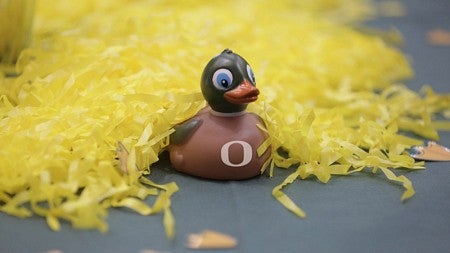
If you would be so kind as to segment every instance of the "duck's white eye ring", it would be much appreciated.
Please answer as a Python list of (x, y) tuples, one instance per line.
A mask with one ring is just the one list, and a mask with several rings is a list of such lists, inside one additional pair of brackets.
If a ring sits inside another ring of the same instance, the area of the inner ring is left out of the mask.
[(250, 66), (248, 64), (246, 67), (247, 69), (247, 73), (251, 82), (254, 84), (256, 83), (256, 80), (253, 72)]
[(222, 90), (226, 90), (231, 87), (233, 80), (233, 76), (231, 72), (227, 69), (222, 68), (215, 71), (212, 78), (213, 84), (217, 89)]

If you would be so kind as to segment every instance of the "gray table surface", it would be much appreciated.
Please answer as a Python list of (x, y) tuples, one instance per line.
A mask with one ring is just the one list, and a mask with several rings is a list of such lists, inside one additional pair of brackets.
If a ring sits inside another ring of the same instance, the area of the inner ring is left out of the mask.
[[(333, 177), (327, 185), (311, 180), (297, 181), (284, 191), (307, 212), (307, 219), (299, 219), (282, 207), (271, 195), (272, 188), (283, 180), (289, 173), (278, 170), (274, 178), (263, 177), (241, 182), (211, 182), (182, 175), (171, 170), (167, 161), (162, 161), (152, 172), (151, 179), (159, 183), (175, 181), (181, 189), (173, 198), (173, 212), (176, 219), (176, 237), (172, 242), (165, 237), (161, 215), (145, 217), (123, 209), (111, 209), (109, 217), (110, 230), (106, 235), (95, 231), (75, 230), (65, 223), (60, 232), (51, 232), (43, 218), (35, 217), (24, 220), (0, 213), (0, 253), (33, 252), (46, 252), (50, 250), (58, 250), (65, 253), (74, 252), (142, 252), (150, 249), (162, 252), (196, 252), (185, 248), (184, 244), (187, 234), (207, 229), (214, 229), (236, 236), (239, 240), (238, 247), (224, 252), (450, 252), (450, 162), (426, 163), (426, 170), (408, 172), (407, 176), (414, 184), (416, 195), (404, 203), (399, 200), (403, 190), (399, 185), (388, 182), (383, 176), (364, 173), (346, 177)], [(450, 47), (430, 46), (426, 41), (426, 33), (435, 27), (450, 30), (450, 0), (410, 0), (402, 2), (407, 6), (407, 15), (399, 18), (381, 18), (368, 22), (370, 26), (381, 28), (397, 27), (405, 36), (404, 52), (410, 56), (417, 76), (407, 84), (413, 89), (418, 91), (423, 84), (430, 84), (440, 93), (450, 93)], [(450, 132), (442, 132), (440, 142), (450, 147)]]

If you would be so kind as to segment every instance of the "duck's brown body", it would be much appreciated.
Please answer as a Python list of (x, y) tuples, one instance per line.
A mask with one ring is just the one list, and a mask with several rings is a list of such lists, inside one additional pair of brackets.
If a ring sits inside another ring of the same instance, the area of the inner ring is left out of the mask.
[(195, 176), (204, 178), (222, 180), (238, 180), (250, 178), (259, 175), (264, 164), (270, 156), (270, 152), (266, 151), (262, 156), (258, 156), (257, 151), (258, 147), (268, 138), (267, 134), (258, 128), (256, 124), (265, 125), (260, 117), (252, 113), (245, 113), (235, 116), (220, 116), (214, 115), (208, 107), (198, 113), (194, 118), (201, 121), (199, 127), (185, 139), (182, 143), (169, 146), (170, 156), (171, 162), (175, 169), (181, 172)]

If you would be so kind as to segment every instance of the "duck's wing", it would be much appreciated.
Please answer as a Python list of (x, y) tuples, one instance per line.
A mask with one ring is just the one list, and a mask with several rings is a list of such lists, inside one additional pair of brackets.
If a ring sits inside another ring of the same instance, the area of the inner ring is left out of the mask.
[(181, 144), (186, 140), (187, 140), (190, 135), (195, 132), (196, 129), (201, 125), (203, 121), (202, 119), (195, 118), (175, 126), (174, 128), (175, 132), (170, 135), (170, 144)]

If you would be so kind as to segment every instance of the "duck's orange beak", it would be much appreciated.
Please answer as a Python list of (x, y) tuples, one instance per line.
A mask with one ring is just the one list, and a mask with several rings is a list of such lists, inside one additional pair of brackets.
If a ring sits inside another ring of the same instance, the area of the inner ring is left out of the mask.
[(259, 90), (251, 83), (247, 80), (244, 80), (239, 86), (234, 89), (229, 91), (224, 94), (225, 99), (229, 102), (235, 104), (247, 104), (256, 101), (259, 94)]

